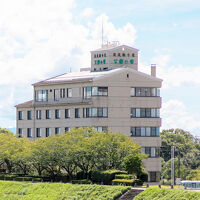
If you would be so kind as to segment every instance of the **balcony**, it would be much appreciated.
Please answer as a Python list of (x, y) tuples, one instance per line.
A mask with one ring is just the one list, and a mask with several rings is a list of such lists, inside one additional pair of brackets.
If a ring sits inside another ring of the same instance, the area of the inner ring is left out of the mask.
[(90, 104), (92, 103), (92, 99), (90, 98), (84, 99), (81, 97), (74, 97), (70, 98), (60, 98), (55, 100), (53, 99), (48, 99), (48, 101), (34, 101), (34, 104), (32, 105), (37, 106), (43, 106), (58, 105), (71, 105), (76, 104), (74, 105), (81, 104)]

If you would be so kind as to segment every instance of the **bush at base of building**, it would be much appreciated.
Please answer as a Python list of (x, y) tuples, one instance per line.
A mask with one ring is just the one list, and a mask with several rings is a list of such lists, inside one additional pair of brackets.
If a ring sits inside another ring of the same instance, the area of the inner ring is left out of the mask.
[(198, 192), (194, 192), (181, 190), (161, 189), (149, 188), (135, 197), (134, 200), (149, 200), (158, 199), (167, 200), (171, 199), (176, 200), (196, 200), (200, 199), (200, 193)]

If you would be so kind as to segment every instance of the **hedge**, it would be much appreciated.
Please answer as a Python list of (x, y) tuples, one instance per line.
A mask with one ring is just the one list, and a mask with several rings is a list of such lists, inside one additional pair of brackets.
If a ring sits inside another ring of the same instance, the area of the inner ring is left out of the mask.
[(115, 177), (115, 179), (127, 179), (128, 180), (133, 179), (133, 175), (125, 174), (116, 174)]
[(96, 183), (102, 183), (106, 185), (108, 185), (112, 184), (112, 180), (115, 179), (115, 175), (120, 174), (127, 174), (127, 172), (118, 170), (108, 170), (104, 171), (95, 171), (91, 172), (91, 180)]
[(17, 177), (16, 176), (15, 181), (32, 181), (32, 177)]
[(75, 184), (91, 184), (92, 183), (91, 180), (85, 179), (81, 179), (83, 180), (72, 180), (72, 183)]
[(113, 180), (112, 181), (113, 185), (119, 185), (132, 186), (134, 185), (134, 181), (133, 180), (123, 179), (115, 179)]

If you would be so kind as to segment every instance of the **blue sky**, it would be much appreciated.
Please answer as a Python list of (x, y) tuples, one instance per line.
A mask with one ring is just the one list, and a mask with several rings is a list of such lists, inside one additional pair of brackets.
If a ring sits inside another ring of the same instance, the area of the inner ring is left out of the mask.
[(0, 73), (1, 77), (0, 82), (0, 127), (12, 128), (15, 127), (15, 110), (14, 105), (32, 99), (32, 88), (31, 84), (45, 78), (70, 71), (78, 71), (80, 67), (88, 67), (90, 64), (90, 51), (101, 46), (101, 23), (103, 18), (104, 24), (104, 39), (110, 41), (117, 40), (122, 44), (126, 44), (134, 47), (140, 49), (139, 60), (139, 70), (150, 73), (150, 63), (157, 63), (157, 75), (164, 80), (161, 94), (163, 101), (163, 107), (161, 112), (163, 128), (180, 128), (187, 130), (196, 135), (200, 136), (200, 93), (200, 66), (199, 62), (200, 50), (200, 1), (195, 0), (191, 1), (187, 0), (143, 0), (139, 1), (133, 0), (104, 0), (100, 1), (88, 0), (83, 1), (79, 0), (20, 0), (16, 1), (12, 0), (0, 0)]

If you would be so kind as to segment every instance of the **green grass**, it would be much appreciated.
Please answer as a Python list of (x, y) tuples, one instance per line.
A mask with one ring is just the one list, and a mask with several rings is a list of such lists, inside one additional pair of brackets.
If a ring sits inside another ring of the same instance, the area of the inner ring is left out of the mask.
[(194, 192), (181, 190), (161, 189), (151, 188), (146, 189), (146, 190), (135, 197), (134, 200), (199, 200), (200, 198), (200, 192)]
[(98, 200), (113, 200), (120, 196), (127, 191), (131, 187), (117, 186), (92, 185), (81, 185), (57, 183), (31, 183), (4, 181), (0, 181), (0, 199), (3, 200), (59, 200)]

